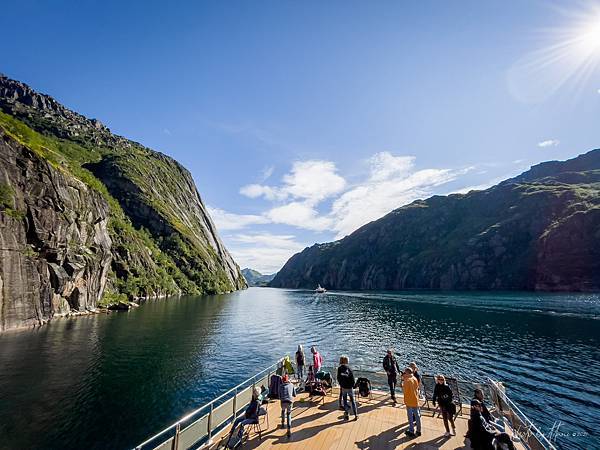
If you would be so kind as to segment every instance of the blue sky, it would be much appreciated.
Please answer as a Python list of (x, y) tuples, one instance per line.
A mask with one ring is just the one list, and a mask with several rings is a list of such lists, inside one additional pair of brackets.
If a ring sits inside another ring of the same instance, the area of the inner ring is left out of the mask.
[(72, 109), (103, 121), (111, 130), (172, 156), (189, 168), (225, 242), (240, 265), (273, 273), (294, 253), (311, 244), (336, 239), (414, 199), (488, 186), (548, 159), (566, 159), (600, 146), (600, 69), (600, 19), (597, 2), (489, 1), (460, 1), (386, 2), (196, 1), (192, 2), (24, 1), (7, 3), (0, 18), (0, 71), (54, 97)]

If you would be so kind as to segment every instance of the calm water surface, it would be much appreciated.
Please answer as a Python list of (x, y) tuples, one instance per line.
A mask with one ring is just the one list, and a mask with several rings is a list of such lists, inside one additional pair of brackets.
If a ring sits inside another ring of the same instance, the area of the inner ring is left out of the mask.
[(471, 293), (330, 293), (318, 295), (305, 291), (252, 288), (246, 291), (220, 296), (179, 298), (150, 302), (131, 312), (57, 320), (38, 330), (0, 334), (0, 449), (128, 449), (203, 403), (246, 378), (284, 354), (293, 352), (298, 343), (319, 345), (327, 363), (332, 365), (341, 353), (348, 353), (353, 364), (377, 369), (387, 346), (393, 345), (406, 361), (414, 360), (427, 372), (441, 372), (478, 379), (489, 376), (505, 381), (508, 393), (543, 430), (549, 430), (555, 420), (563, 421), (556, 444), (562, 448), (600, 448), (600, 296), (587, 294)]

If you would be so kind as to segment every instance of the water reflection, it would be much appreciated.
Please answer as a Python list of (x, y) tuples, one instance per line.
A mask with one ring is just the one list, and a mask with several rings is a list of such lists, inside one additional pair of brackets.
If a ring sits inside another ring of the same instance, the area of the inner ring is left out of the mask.
[(330, 365), (343, 353), (350, 355), (353, 364), (377, 369), (386, 348), (392, 344), (406, 362), (414, 360), (427, 372), (443, 372), (476, 379), (492, 376), (505, 381), (511, 394), (536, 421), (549, 429), (558, 414), (564, 422), (563, 427), (591, 435), (559, 443), (565, 448), (588, 447), (599, 424), (600, 388), (590, 381), (600, 370), (599, 345), (600, 301), (597, 296), (510, 294), (370, 293), (330, 293), (318, 296), (310, 292), (256, 288), (223, 296), (172, 299), (150, 302), (131, 312), (60, 320), (38, 330), (0, 335), (0, 448), (129, 448), (191, 410), (244, 379), (283, 354), (291, 352), (298, 343), (318, 345)]

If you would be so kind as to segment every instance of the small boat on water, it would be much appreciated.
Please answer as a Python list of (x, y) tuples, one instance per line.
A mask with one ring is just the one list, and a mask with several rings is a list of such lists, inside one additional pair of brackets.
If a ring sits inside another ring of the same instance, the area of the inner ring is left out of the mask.
[(325, 293), (326, 291), (325, 287), (324, 289), (319, 283), (317, 287), (315, 290), (316, 293)]

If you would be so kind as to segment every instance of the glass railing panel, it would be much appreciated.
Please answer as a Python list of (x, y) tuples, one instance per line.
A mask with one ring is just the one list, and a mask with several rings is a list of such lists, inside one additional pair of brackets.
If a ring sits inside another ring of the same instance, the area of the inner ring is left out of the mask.
[(174, 437), (172, 437), (170, 438), (153, 449), (154, 450), (171, 450), (173, 442)]
[(220, 405), (215, 407), (212, 414), (212, 428), (215, 429), (221, 426), (231, 418), (233, 414), (233, 398), (229, 398)]
[(209, 416), (210, 415), (206, 414), (184, 429), (180, 432), (179, 439), (179, 450), (187, 449), (200, 440), (206, 438), (208, 435), (208, 428)]

